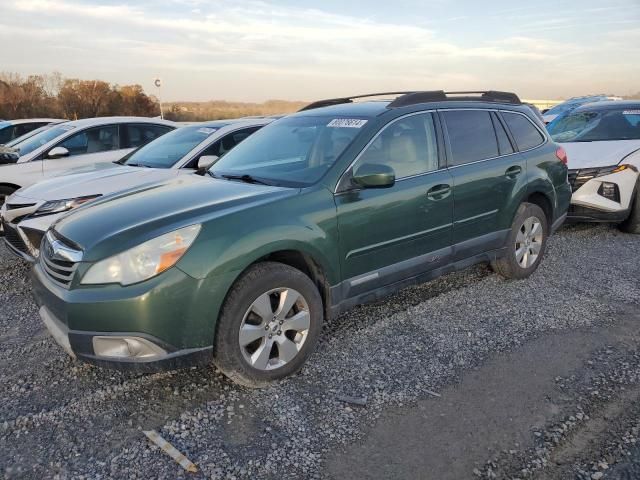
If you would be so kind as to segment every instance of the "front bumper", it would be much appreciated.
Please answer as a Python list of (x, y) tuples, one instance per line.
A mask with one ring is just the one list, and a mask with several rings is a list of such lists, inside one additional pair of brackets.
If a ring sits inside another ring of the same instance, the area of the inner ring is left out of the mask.
[[(43, 236), (49, 228), (62, 214), (44, 216), (33, 218), (29, 218), (44, 201), (24, 197), (14, 194), (9, 198), (0, 211), (0, 220), (5, 242), (10, 252), (27, 261), (33, 263), (39, 254), (40, 244)], [(8, 209), (8, 204), (14, 207)]]
[[(631, 169), (627, 169), (619, 172), (593, 178), (583, 183), (579, 183), (579, 176), (574, 185), (574, 190), (568, 215), (568, 222), (620, 222), (625, 220), (629, 215), (632, 201), (636, 192), (636, 186), (638, 182), (638, 173)], [(607, 198), (601, 194), (601, 188), (604, 183), (613, 184), (619, 193), (619, 201)]]
[[(68, 290), (53, 283), (39, 265), (35, 264), (32, 274), (33, 291), (43, 322), (56, 340), (70, 355), (87, 362), (110, 368), (140, 371), (155, 371), (173, 369), (211, 361), (215, 318), (204, 313), (211, 305), (197, 301), (200, 295), (199, 281), (174, 268), (146, 282), (128, 287), (106, 286)], [(145, 357), (127, 356), (106, 356), (95, 353), (94, 337), (124, 337), (141, 339), (159, 347), (160, 354)]]

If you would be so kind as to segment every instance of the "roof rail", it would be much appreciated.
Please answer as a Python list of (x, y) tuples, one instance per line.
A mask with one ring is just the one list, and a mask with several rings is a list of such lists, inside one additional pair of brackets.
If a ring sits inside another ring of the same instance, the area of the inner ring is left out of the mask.
[(342, 104), (352, 103), (357, 99), (394, 95), (399, 96), (389, 104), (386, 108), (398, 108), (426, 102), (456, 101), (479, 101), (518, 104), (523, 103), (515, 93), (499, 91), (466, 91), (446, 92), (442, 90), (435, 91), (407, 91), (387, 92), (353, 96), (322, 100), (314, 102), (302, 108), (298, 111), (304, 111), (324, 107)]
[(357, 99), (373, 97), (393, 95), (403, 95), (408, 94), (414, 92), (404, 91), (397, 92), (388, 92), (367, 94), (354, 96), (330, 99), (322, 100), (314, 102), (306, 106), (298, 111), (303, 111), (330, 106), (349, 103), (353, 103), (353, 100)]
[(447, 92), (440, 90), (436, 91), (412, 92), (399, 97), (389, 104), (387, 108), (397, 108), (422, 103), (438, 101), (479, 101), (494, 102), (516, 104), (522, 104), (519, 98), (515, 93), (499, 91), (465, 91)]

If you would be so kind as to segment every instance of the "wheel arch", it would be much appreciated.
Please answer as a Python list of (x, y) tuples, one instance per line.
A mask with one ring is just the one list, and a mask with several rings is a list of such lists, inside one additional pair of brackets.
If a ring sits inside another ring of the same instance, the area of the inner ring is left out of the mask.
[(554, 204), (547, 194), (541, 191), (535, 191), (528, 194), (528, 196), (524, 200), (525, 202), (537, 205), (542, 209), (546, 216), (550, 228), (553, 223), (554, 219)]
[(330, 283), (325, 269), (310, 253), (295, 249), (284, 249), (271, 252), (257, 259), (248, 266), (245, 270), (256, 264), (268, 261), (282, 263), (298, 270), (302, 272), (310, 278), (317, 287), (323, 302), (325, 318), (329, 317), (331, 304), (330, 291)]
[(23, 188), (15, 184), (6, 182), (2, 182), (1, 184), (0, 182), (0, 187), (6, 187), (11, 188), (15, 190), (17, 190), (21, 188)]

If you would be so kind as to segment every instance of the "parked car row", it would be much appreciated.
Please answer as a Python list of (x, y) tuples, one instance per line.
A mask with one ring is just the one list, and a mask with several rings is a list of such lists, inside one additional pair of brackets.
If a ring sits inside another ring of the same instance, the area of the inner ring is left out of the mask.
[[(85, 158), (83, 171), (47, 170), (47, 165), (69, 157), (76, 147), (71, 135), (42, 142), (14, 165), (0, 167), (0, 184), (6, 168), (29, 186), (43, 178), (64, 174), (12, 193), (0, 212), (10, 250), (34, 263), (33, 288), (43, 321), (56, 340), (70, 355), (102, 366), (152, 370), (212, 361), (234, 381), (256, 387), (297, 372), (311, 353), (325, 318), (403, 287), (486, 261), (503, 277), (521, 279), (533, 274), (543, 258), (547, 239), (568, 217), (621, 221), (625, 230), (640, 233), (637, 118), (640, 102), (605, 102), (580, 107), (548, 131), (540, 118), (514, 94), (505, 92), (457, 92), (430, 91), (371, 95), (318, 101), (287, 117), (210, 122), (180, 127), (132, 151), (130, 120), (122, 119), (112, 134), (93, 138), (119, 151), (99, 166)], [(611, 216), (583, 215), (582, 208), (619, 213)], [(24, 169), (42, 159), (39, 173)], [(57, 127), (87, 128), (70, 121)], [(86, 158), (88, 138), (78, 150)], [(176, 126), (164, 122), (157, 127), (171, 130)], [(56, 155), (58, 147), (68, 150), (63, 158)]]

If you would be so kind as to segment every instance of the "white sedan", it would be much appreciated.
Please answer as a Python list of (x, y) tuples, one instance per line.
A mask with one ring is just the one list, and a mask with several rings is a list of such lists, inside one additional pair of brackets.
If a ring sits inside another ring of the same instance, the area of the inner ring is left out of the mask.
[(203, 173), (215, 161), (261, 127), (271, 122), (273, 118), (246, 119), (213, 121), (182, 127), (130, 153), (118, 162), (91, 166), (87, 172), (69, 175), (44, 181), (19, 191), (8, 197), (0, 212), (0, 217), (5, 234), (5, 241), (11, 252), (29, 261), (33, 261), (39, 253), (40, 242), (44, 234), (57, 219), (77, 207), (107, 195), (126, 194), (127, 190), (145, 185), (150, 185), (183, 174)]
[(552, 138), (564, 148), (568, 156), (569, 178), (573, 191), (572, 199), (568, 217), (568, 221), (603, 222), (619, 223), (623, 231), (640, 234), (640, 190), (639, 186), (640, 154), (640, 101), (612, 101), (594, 103), (582, 106), (552, 124), (548, 128)]
[(18, 157), (15, 163), (0, 165), (0, 205), (4, 203), (4, 199), (18, 189), (32, 185), (44, 179), (53, 177), (74, 168), (97, 163), (108, 163), (117, 160), (134, 149), (176, 128), (179, 125), (169, 121), (139, 117), (101, 117), (103, 118), (86, 119), (62, 123), (45, 130), (16, 145)]

